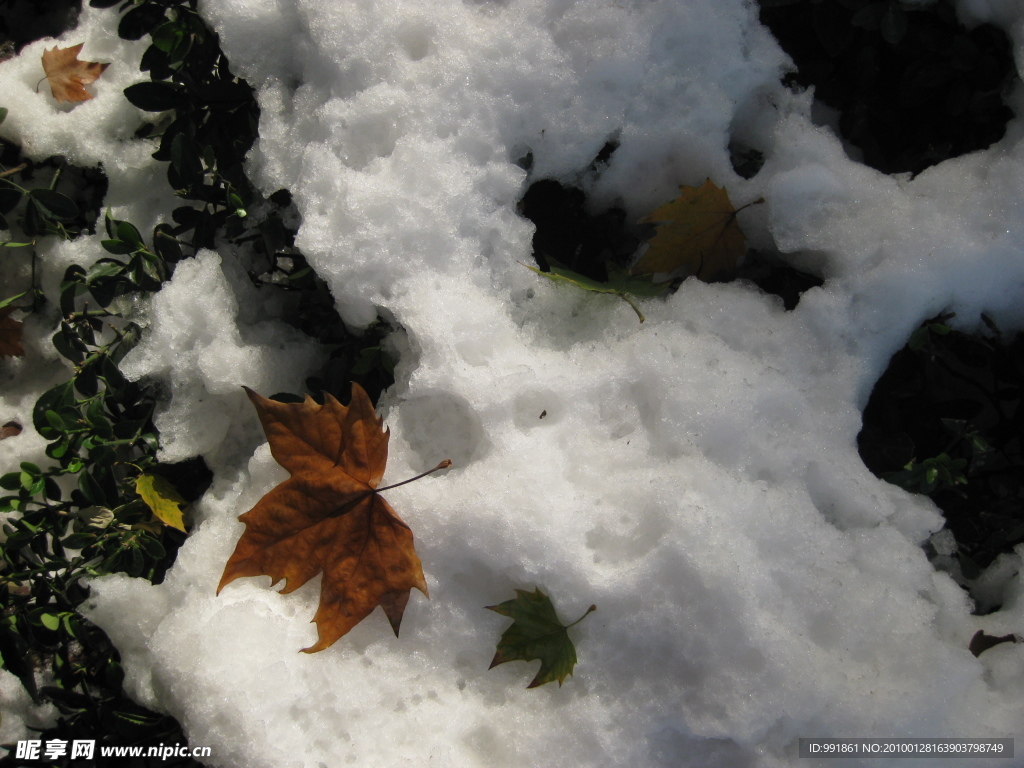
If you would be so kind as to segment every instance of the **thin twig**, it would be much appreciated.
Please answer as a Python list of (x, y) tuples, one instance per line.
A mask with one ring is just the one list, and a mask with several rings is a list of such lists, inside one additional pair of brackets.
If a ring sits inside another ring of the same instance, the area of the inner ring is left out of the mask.
[(14, 174), (28, 167), (28, 163), (23, 163), (19, 165), (6, 171), (0, 172), (0, 178), (6, 177)]

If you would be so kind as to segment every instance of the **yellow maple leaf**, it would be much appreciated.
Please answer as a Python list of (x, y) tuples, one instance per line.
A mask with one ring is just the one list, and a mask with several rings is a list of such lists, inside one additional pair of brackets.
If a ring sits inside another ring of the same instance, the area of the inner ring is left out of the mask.
[[(706, 282), (727, 280), (734, 276), (739, 259), (746, 253), (746, 239), (736, 220), (737, 210), (733, 206), (726, 191), (707, 179), (701, 187), (680, 186), (681, 195), (647, 216), (640, 222), (656, 224), (657, 230), (646, 251), (630, 270), (632, 274), (672, 273), (683, 267), (687, 276), (693, 275)], [(762, 198), (747, 205), (761, 203)]]
[(163, 524), (177, 529), (186, 533), (181, 506), (187, 503), (169, 481), (158, 475), (143, 473), (136, 481), (136, 491), (153, 513)]

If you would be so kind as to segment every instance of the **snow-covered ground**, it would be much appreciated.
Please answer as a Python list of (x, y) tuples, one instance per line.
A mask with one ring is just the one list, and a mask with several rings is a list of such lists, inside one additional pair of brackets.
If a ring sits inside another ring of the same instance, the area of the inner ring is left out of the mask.
[[(400, 358), (395, 383), (378, 405), (392, 431), (388, 484), (452, 458), (454, 468), (386, 494), (415, 532), (432, 599), (413, 593), (398, 640), (379, 611), (328, 650), (309, 656), (318, 583), (281, 597), (262, 579), (242, 579), (214, 595), (223, 566), (243, 528), (236, 519), (286, 475), (272, 459), (241, 384), (265, 393), (299, 389), (317, 354), (307, 341), (261, 316), (259, 300), (228, 248), (183, 264), (147, 310), (148, 337), (126, 362), (134, 376), (158, 376), (171, 394), (157, 418), (169, 460), (203, 454), (216, 480), (194, 511), (195, 528), (162, 586), (117, 575), (96, 581), (89, 615), (109, 633), (123, 656), (132, 695), (181, 721), (192, 744), (212, 746), (211, 765), (239, 768), (298, 766), (813, 766), (795, 755), (799, 736), (1015, 736), (1024, 750), (1024, 645), (1003, 644), (975, 659), (966, 649), (973, 632), (1024, 633), (1024, 551), (1003, 558), (988, 590), (1005, 601), (1001, 611), (977, 618), (963, 589), (929, 564), (920, 546), (943, 522), (932, 502), (876, 479), (859, 460), (855, 440), (872, 386), (919, 321), (947, 309), (969, 330), (985, 311), (1009, 332), (1024, 328), (1024, 127), (1018, 117), (998, 144), (908, 178), (885, 176), (850, 159), (832, 130), (811, 122), (812, 94), (795, 95), (779, 84), (789, 62), (744, 0), (204, 0), (199, 8), (219, 33), (234, 70), (258, 88), (262, 117), (250, 172), (264, 192), (290, 188), (303, 218), (297, 244), (329, 284), (343, 318), (357, 328), (383, 312), (406, 330), (389, 341)], [(596, 206), (618, 202), (636, 219), (707, 176), (727, 187), (736, 205), (766, 198), (740, 215), (751, 242), (825, 278), (790, 312), (751, 284), (687, 282), (669, 299), (643, 300), (643, 326), (624, 302), (552, 285), (529, 271), (532, 225), (515, 211), (528, 182), (545, 176), (583, 185)], [(0, 103), (12, 110), (0, 131), (37, 157), (60, 152), (79, 165), (104, 162), (113, 214), (147, 230), (175, 206), (149, 142), (131, 138), (139, 113), (121, 96), (146, 45), (117, 39), (113, 12), (88, 9), (63, 43), (86, 42), (82, 58), (116, 62), (93, 88), (98, 98), (69, 110), (34, 91), (44, 39), (0, 67)], [(549, 592), (566, 620), (595, 603), (599, 610), (573, 630), (581, 662), (564, 685), (525, 690), (536, 664), (487, 667), (507, 619), (482, 609), (537, 584)], [(1001, 25), (1024, 62), (1024, 9), (1015, 0), (961, 0), (963, 18)], [(103, 255), (96, 238), (42, 244), (45, 284), (52, 288), (69, 262), (88, 263)], [(33, 357), (55, 358), (42, 318), (28, 319), (28, 356), (5, 364), (12, 381), (25, 382)], [(750, 181), (733, 173), (727, 147), (732, 136), (764, 152), (768, 162)], [(42, 382), (3, 390), (3, 416), (27, 423)], [(4, 680), (4, 737), (16, 738), (25, 703)], [(610, 136), (621, 143), (600, 175), (585, 170)], [(43, 440), (26, 432), (17, 442), (19, 460), (42, 455)], [(529, 150), (535, 159), (530, 176), (514, 163)], [(1024, 115), (1020, 89), (1011, 104)]]

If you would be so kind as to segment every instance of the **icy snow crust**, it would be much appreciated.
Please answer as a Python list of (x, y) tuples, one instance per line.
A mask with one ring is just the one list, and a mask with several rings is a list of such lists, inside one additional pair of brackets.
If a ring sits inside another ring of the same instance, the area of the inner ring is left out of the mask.
[[(243, 526), (235, 519), (282, 479), (240, 387), (298, 389), (317, 352), (262, 315), (228, 248), (184, 264), (150, 306), (148, 340), (126, 361), (135, 376), (157, 375), (171, 393), (159, 421), (169, 459), (204, 453), (217, 477), (195, 510), (196, 525), (164, 585), (116, 576), (97, 581), (91, 616), (115, 639), (135, 697), (182, 720), (192, 744), (213, 747), (212, 765), (236, 768), (298, 766), (797, 766), (796, 739), (809, 736), (1024, 736), (1024, 645), (1000, 645), (976, 659), (965, 649), (975, 630), (1024, 633), (1021, 552), (1000, 560), (986, 587), (1005, 602), (1001, 612), (976, 618), (962, 589), (930, 566), (918, 545), (942, 524), (933, 504), (872, 477), (856, 455), (860, 411), (889, 358), (921, 320), (945, 309), (970, 329), (984, 310), (1008, 331), (1023, 327), (1024, 144), (1018, 119), (1000, 144), (908, 179), (886, 177), (850, 159), (832, 131), (811, 123), (811, 94), (793, 95), (778, 84), (789, 62), (743, 0), (494, 0), (206, 0), (200, 9), (216, 28), (235, 70), (258, 88), (263, 115), (250, 169), (265, 192), (289, 187), (304, 219), (297, 244), (329, 283), (346, 322), (365, 326), (380, 310), (407, 330), (390, 341), (401, 356), (396, 383), (379, 405), (393, 433), (386, 484), (452, 458), (453, 469), (387, 493), (416, 534), (432, 598), (413, 595), (398, 640), (379, 611), (324, 653), (297, 653), (314, 641), (317, 583), (281, 597), (262, 578), (237, 581), (215, 597), (216, 582)], [(755, 247), (774, 247), (826, 279), (790, 312), (751, 285), (686, 283), (668, 300), (644, 300), (645, 325), (614, 297), (579, 295), (529, 273), (531, 226), (514, 207), (530, 179), (513, 161), (533, 154), (532, 176), (583, 184), (597, 206), (619, 200), (636, 218), (710, 175), (740, 204), (765, 197), (740, 218)], [(113, 66), (94, 100), (65, 115), (45, 100), (24, 124), (46, 136), (32, 151), (122, 162), (110, 185), (115, 215), (145, 225), (174, 204), (151, 200), (163, 168), (147, 158), (152, 147), (116, 133), (130, 123)], [(573, 630), (581, 661), (567, 684), (526, 691), (534, 665), (487, 667), (507, 620), (482, 608), (539, 584), (568, 621), (596, 602), (598, 611)], [(968, 20), (1000, 23), (1022, 51), (1024, 14), (1014, 2), (965, 2)], [(112, 35), (112, 16), (90, 9), (67, 39), (139, 53)], [(735, 176), (727, 157), (730, 135), (765, 152), (767, 165), (749, 182)], [(53, 278), (97, 243), (44, 248)], [(40, 43), (6, 66), (25, 100)], [(606, 169), (585, 171), (610, 136), (621, 142)], [(94, 132), (61, 129), (88, 109), (102, 118)], [(29, 395), (4, 402), (28, 413)]]

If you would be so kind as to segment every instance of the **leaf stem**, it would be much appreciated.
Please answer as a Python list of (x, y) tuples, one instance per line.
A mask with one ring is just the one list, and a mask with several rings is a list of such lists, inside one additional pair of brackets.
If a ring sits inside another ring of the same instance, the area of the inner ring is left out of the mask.
[(638, 317), (641, 323), (645, 323), (645, 317), (637, 305), (630, 299), (626, 293), (620, 292), (616, 292), (616, 295), (625, 301), (634, 311)]
[(596, 605), (591, 605), (583, 615), (575, 621), (565, 627), (567, 629), (572, 627), (579, 623), (591, 613), (597, 610)]
[(374, 489), (377, 493), (404, 485), (412, 482), (439, 470), (450, 467), (452, 463), (450, 459), (445, 459), (434, 468), (404, 481), (382, 488)]

